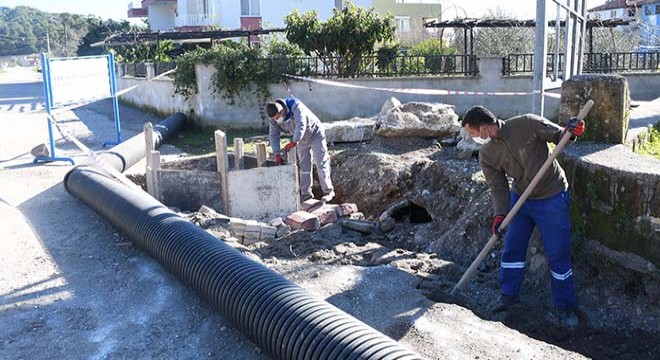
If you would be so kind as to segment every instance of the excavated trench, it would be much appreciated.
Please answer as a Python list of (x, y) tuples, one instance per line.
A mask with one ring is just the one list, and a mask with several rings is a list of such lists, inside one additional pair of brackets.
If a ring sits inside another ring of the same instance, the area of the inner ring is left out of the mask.
[[(430, 299), (445, 302), (448, 293), (489, 238), (490, 196), (476, 159), (457, 160), (454, 148), (441, 148), (419, 140), (376, 140), (366, 146), (348, 147), (335, 156), (337, 166), (333, 173), (337, 190), (344, 201), (355, 201), (368, 218), (377, 219), (394, 204), (394, 211), (389, 210), (396, 223), (394, 230), (384, 234), (376, 241), (384, 247), (404, 249), (412, 254), (429, 253), (427, 264), (414, 266), (412, 272), (420, 277), (419, 289)], [(586, 239), (574, 234), (572, 250), (581, 324), (575, 331), (568, 331), (548, 317), (550, 309), (550, 288), (549, 271), (539, 234), (535, 231), (530, 242), (521, 304), (506, 312), (494, 311), (499, 294), (498, 275), (501, 243), (497, 244), (479, 267), (479, 271), (459, 297), (459, 303), (487, 320), (499, 321), (532, 337), (596, 359), (630, 359), (655, 358), (660, 350), (660, 281), (656, 272), (643, 273), (611, 259), (630, 257), (604, 248), (596, 239)], [(370, 190), (374, 185), (383, 190), (375, 192)], [(445, 261), (453, 262), (453, 266), (446, 266)], [(360, 193), (367, 194), (353, 200)], [(397, 208), (396, 203), (405, 205)]]

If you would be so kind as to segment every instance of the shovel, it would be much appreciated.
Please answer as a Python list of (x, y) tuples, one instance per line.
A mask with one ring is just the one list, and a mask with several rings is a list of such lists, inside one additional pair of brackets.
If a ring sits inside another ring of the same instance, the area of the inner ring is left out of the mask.
[[(564, 147), (571, 137), (571, 133), (567, 131), (563, 136), (553, 151), (537, 173), (513, 207), (508, 213), (500, 226), (500, 229), (505, 229), (522, 206), (530, 194), (538, 184), (544, 174)], [(450, 294), (453, 295), (459, 290), (463, 288), (468, 280), (472, 277), (478, 266), (485, 256), (486, 256), (497, 240), (499, 236), (494, 233), (489, 240), (453, 289)], [(590, 110), (594, 103), (592, 100), (588, 100), (579, 113), (577, 117), (579, 120), (583, 120)]]

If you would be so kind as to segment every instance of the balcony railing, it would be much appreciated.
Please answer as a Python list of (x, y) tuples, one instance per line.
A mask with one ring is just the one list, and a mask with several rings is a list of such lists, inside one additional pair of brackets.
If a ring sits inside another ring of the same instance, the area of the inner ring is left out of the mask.
[[(583, 73), (614, 73), (637, 72), (656, 72), (660, 71), (660, 52), (631, 52), (627, 53), (585, 53), (583, 59)], [(503, 75), (507, 75), (528, 74), (533, 73), (533, 54), (510, 54), (502, 58), (502, 71)], [(564, 54), (559, 54), (558, 64), (555, 64), (555, 59), (554, 54), (548, 54), (546, 66), (548, 73), (553, 73), (555, 66), (558, 66), (558, 73), (563, 72), (564, 64)]]
[(175, 19), (175, 27), (191, 27), (214, 26), (220, 26), (220, 18), (218, 14), (193, 14), (191, 15), (187, 15), (177, 16)]

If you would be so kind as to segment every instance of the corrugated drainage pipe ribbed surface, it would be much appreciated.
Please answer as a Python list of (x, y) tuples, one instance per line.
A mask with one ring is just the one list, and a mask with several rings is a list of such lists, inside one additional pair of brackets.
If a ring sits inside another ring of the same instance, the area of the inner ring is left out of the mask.
[(131, 189), (89, 167), (79, 166), (68, 172), (64, 181), (67, 191), (85, 202), (190, 287), (200, 294), (251, 339), (276, 359), (422, 359), (419, 355), (405, 348), (398, 343), (328, 303), (314, 296), (270, 269), (250, 259), (200, 228), (182, 218), (145, 193)]

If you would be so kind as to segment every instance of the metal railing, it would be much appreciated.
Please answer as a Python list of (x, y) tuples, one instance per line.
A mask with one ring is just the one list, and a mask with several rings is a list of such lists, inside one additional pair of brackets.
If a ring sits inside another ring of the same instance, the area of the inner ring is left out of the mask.
[(121, 63), (117, 65), (122, 66), (122, 74), (125, 76), (142, 77), (147, 78), (147, 68), (145, 63)]
[(155, 72), (154, 76), (158, 76), (168, 71), (172, 70), (176, 68), (176, 62), (156, 62), (158, 63), (154, 63), (154, 68)]
[[(637, 72), (643, 71), (648, 72), (656, 72), (660, 71), (660, 52), (622, 52), (618, 53), (585, 53), (583, 60), (583, 73), (614, 73)], [(529, 74), (533, 73), (533, 54), (510, 54), (502, 58), (502, 74), (506, 75)], [(558, 64), (555, 64), (554, 54), (548, 54), (546, 68), (549, 74), (553, 72), (556, 65), (560, 74), (563, 70), (564, 64), (564, 54), (559, 54)]]
[(300, 76), (332, 78), (382, 77), (441, 75), (450, 76), (474, 76), (478, 74), (478, 66), (477, 57), (473, 55), (422, 55), (416, 56), (403, 55), (386, 58), (380, 58), (376, 56), (368, 56), (348, 61), (341, 58), (331, 57), (326, 58), (310, 57), (275, 58), (260, 58), (258, 68), (269, 69), (274, 73), (283, 73)]

